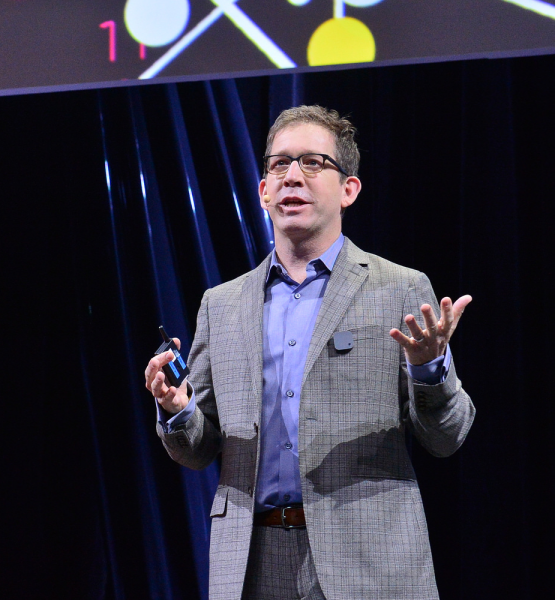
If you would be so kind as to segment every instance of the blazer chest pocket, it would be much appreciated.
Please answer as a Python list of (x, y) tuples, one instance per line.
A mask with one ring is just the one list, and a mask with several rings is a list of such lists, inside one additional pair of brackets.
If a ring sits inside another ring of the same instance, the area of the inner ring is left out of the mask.
[(227, 511), (228, 493), (229, 491), (228, 486), (224, 486), (220, 485), (217, 489), (210, 513), (210, 517), (222, 517), (226, 516)]

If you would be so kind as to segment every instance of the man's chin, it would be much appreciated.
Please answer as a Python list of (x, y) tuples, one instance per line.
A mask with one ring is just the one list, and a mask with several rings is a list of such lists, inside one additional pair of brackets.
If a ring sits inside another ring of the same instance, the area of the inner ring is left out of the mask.
[(294, 234), (305, 232), (309, 232), (311, 228), (307, 220), (300, 215), (290, 215), (287, 217), (280, 219), (279, 228), (285, 235)]
[(278, 229), (282, 237), (288, 239), (294, 243), (307, 241), (312, 238), (317, 237), (322, 233), (321, 229), (313, 222), (309, 222), (308, 220), (294, 219), (289, 219), (280, 223)]

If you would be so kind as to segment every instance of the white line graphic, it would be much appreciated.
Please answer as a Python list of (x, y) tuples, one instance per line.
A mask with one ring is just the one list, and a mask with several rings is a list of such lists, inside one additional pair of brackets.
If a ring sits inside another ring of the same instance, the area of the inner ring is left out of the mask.
[(214, 4), (223, 9), (226, 15), (269, 59), (272, 62), (279, 68), (292, 68), (297, 66), (241, 9), (228, 0), (211, 0)]
[[(148, 79), (154, 77), (159, 73), (183, 51), (218, 19), (224, 12), (223, 8), (215, 8), (189, 32), (175, 44), (149, 68), (145, 72), (140, 75), (138, 79)], [(225, 0), (233, 2), (237, 0)]]
[(511, 3), (544, 16), (555, 19), (555, 6), (546, 2), (539, 0), (503, 0), (506, 2)]
[(237, 28), (245, 34), (269, 59), (275, 65), (280, 68), (293, 68), (297, 66), (244, 12), (234, 4), (239, 0), (210, 0), (217, 6), (213, 10), (182, 38), (140, 75), (138, 79), (150, 79), (157, 75), (203, 33), (218, 19), (224, 14), (234, 23)]
[(344, 18), (345, 16), (345, 4), (344, 0), (334, 0), (334, 18)]

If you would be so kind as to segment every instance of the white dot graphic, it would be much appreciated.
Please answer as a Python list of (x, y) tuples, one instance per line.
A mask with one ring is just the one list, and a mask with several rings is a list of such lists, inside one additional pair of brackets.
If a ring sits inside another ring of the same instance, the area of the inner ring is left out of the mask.
[(124, 15), (126, 26), (131, 36), (140, 43), (153, 47), (166, 45), (174, 41), (184, 30), (188, 23), (190, 12), (189, 0), (128, 0), (125, 6)]

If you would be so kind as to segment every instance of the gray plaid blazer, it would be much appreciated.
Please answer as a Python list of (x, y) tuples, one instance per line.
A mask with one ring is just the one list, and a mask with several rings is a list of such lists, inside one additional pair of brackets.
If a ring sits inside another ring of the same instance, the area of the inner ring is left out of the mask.
[[(320, 584), (327, 600), (430, 600), (438, 598), (424, 512), (416, 479), (405, 445), (405, 427), (410, 429), (422, 445), (435, 456), (449, 456), (462, 444), (474, 418), (474, 408), (451, 365), (446, 382), (433, 386), (418, 384), (408, 376), (403, 350), (388, 334), (393, 326), (408, 332), (403, 319), (408, 312), (419, 316), (423, 302), (439, 308), (427, 276), (364, 252), (346, 239), (332, 272), (316, 322), (304, 370), (299, 423), (299, 463), (308, 534)], [(198, 406), (185, 427), (167, 435), (159, 425), (158, 432), (171, 458), (188, 467), (201, 470), (222, 453), (221, 477), (211, 511), (210, 600), (240, 600), (250, 547), (258, 459), (262, 387), (262, 328), (265, 281), (270, 262), (268, 257), (258, 268), (234, 280), (205, 292), (199, 313), (196, 333), (188, 361)], [(354, 346), (348, 353), (337, 353), (332, 340), (334, 333), (349, 330), (353, 334)], [(276, 585), (279, 585), (279, 571), (276, 567)]]

